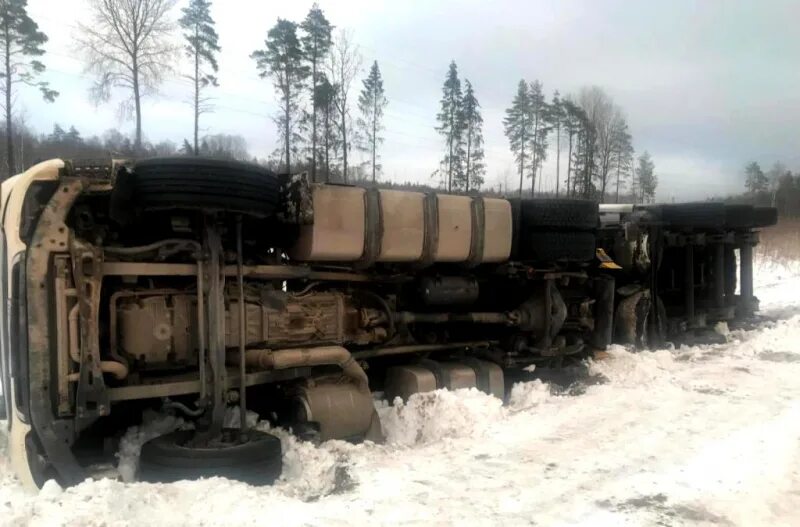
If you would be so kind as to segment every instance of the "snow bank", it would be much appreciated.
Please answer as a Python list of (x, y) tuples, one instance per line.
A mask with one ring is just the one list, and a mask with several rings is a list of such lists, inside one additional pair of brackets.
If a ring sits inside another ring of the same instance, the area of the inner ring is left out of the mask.
[(379, 414), (387, 442), (392, 445), (401, 446), (411, 446), (429, 443), (455, 437), (477, 437), (483, 434), (487, 428), (504, 418), (505, 414), (501, 401), (476, 389), (452, 391), (438, 390), (432, 392), (412, 395), (405, 404), (400, 398), (395, 399), (394, 406), (379, 408)]
[[(800, 525), (800, 358), (800, 307), (794, 297), (800, 289), (800, 274), (782, 268), (770, 277), (759, 276), (757, 290), (768, 317), (755, 329), (731, 331), (725, 344), (633, 353), (619, 346), (609, 350), (609, 359), (588, 364), (589, 375), (603, 378), (603, 383), (586, 382), (583, 390), (559, 390), (538, 380), (513, 385), (507, 405), (474, 389), (413, 395), (406, 403), (376, 403), (388, 438), (386, 444), (352, 444), (334, 441), (317, 446), (299, 440), (283, 429), (269, 430), (282, 439), (285, 471), (276, 486), (259, 488), (218, 478), (165, 485), (98, 480), (63, 489), (50, 482), (37, 494), (26, 494), (0, 464), (0, 525), (259, 525), (271, 522), (283, 525), (456, 525)], [(177, 420), (153, 419), (126, 434), (120, 456), (121, 471), (134, 471), (140, 445), (155, 433), (181, 425)]]

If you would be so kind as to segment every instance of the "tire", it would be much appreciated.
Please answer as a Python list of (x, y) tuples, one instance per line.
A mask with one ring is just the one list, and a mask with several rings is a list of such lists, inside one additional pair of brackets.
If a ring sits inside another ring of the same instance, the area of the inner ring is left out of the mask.
[(520, 213), (521, 225), (524, 230), (537, 229), (545, 230), (584, 231), (595, 230), (599, 224), (599, 207), (597, 202), (588, 200), (574, 199), (527, 199), (520, 201)]
[(193, 157), (148, 158), (135, 164), (128, 184), (133, 202), (142, 210), (181, 209), (235, 212), (258, 217), (271, 217), (278, 205), (280, 188), (277, 176), (271, 171), (259, 166), (241, 162)]
[(776, 207), (754, 207), (753, 216), (753, 227), (758, 228), (773, 226), (777, 224), (778, 220), (778, 212)]
[(724, 203), (717, 203), (710, 202), (706, 203), (691, 203), (660, 205), (661, 220), (668, 226), (674, 227), (715, 229), (724, 227), (726, 220), (726, 212)]
[(730, 204), (725, 207), (726, 220), (725, 218), (725, 228), (742, 229), (751, 228), (754, 223), (754, 208), (752, 205), (742, 204)]
[(240, 444), (231, 444), (222, 446), (196, 447), (185, 446), (196, 432), (190, 431), (178, 431), (158, 437), (148, 442), (143, 446), (140, 457), (139, 480), (150, 482), (170, 482), (211, 477), (224, 477), (255, 485), (264, 485), (273, 483), (280, 475), (282, 470), (282, 454), (280, 440), (274, 435), (252, 430), (248, 432), (248, 440)]
[(549, 232), (529, 231), (522, 234), (520, 242), (520, 255), (522, 260), (540, 262), (586, 262), (595, 259), (596, 243), (596, 235), (592, 232), (557, 232), (553, 231)]

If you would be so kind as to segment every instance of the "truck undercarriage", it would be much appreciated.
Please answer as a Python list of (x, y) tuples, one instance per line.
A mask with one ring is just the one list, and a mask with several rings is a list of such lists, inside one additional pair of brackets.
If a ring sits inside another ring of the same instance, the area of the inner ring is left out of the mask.
[[(476, 388), (503, 398), (506, 392), (505, 372), (534, 364), (556, 366), (583, 359), (615, 341), (643, 345), (752, 313), (757, 306), (752, 290), (752, 247), (757, 241), (754, 224), (700, 226), (695, 219), (680, 227), (663, 209), (626, 209), (611, 221), (600, 222), (597, 204), (576, 200), (509, 200), (310, 184), (300, 176), (280, 177), (256, 166), (183, 157), (130, 163), (51, 162), (31, 169), (26, 188), (15, 186), (5, 204), (4, 239), (16, 236), (25, 250), (12, 251), (8, 242), (4, 284), (10, 302), (4, 314), (3, 393), (12, 395), (9, 409), (29, 431), (24, 435), (26, 464), (36, 485), (53, 476), (66, 485), (79, 482), (97, 462), (113, 462), (117, 439), (149, 408), (180, 413), (194, 429), (168, 434), (144, 446), (139, 477), (146, 480), (163, 481), (217, 474), (263, 484), (280, 476), (280, 445), (275, 436), (249, 429), (243, 410), (235, 427), (225, 419), (229, 408), (240, 407), (308, 439), (382, 440), (372, 393), (391, 399), (440, 388)], [(736, 252), (741, 254), (741, 293), (735, 296)], [(18, 228), (9, 213), (12, 198), (19, 202)]]

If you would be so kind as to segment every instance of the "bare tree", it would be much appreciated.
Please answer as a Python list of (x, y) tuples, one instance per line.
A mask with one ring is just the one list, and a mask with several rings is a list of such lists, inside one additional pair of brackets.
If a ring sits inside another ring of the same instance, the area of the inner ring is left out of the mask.
[(630, 136), (627, 132), (627, 126), (623, 112), (613, 101), (610, 96), (597, 86), (584, 87), (580, 92), (578, 98), (578, 104), (585, 112), (594, 136), (591, 148), (594, 164), (593, 178), (597, 181), (600, 201), (604, 201), (610, 178), (619, 151), (624, 150), (631, 140)]
[(127, 117), (134, 109), (136, 124), (134, 148), (138, 153), (142, 146), (142, 120), (141, 103), (142, 97), (156, 93), (166, 74), (172, 72), (178, 48), (171, 38), (175, 26), (169, 15), (176, 0), (89, 0), (92, 17), (91, 23), (79, 25), (76, 40), (79, 49), (83, 52), (86, 64), (85, 71), (95, 76), (95, 82), (91, 90), (91, 96), (97, 103), (109, 101), (113, 87), (128, 91), (128, 95), (120, 103), (120, 116)]
[(349, 104), (349, 95), (352, 84), (359, 73), (362, 59), (357, 45), (353, 43), (352, 32), (345, 30), (340, 30), (337, 34), (329, 56), (327, 68), (327, 77), (334, 88), (333, 103), (337, 116), (336, 123), (339, 133), (342, 152), (342, 173), (344, 182), (347, 182), (348, 174), (348, 154), (350, 147), (350, 142), (348, 138), (348, 125), (351, 120)]

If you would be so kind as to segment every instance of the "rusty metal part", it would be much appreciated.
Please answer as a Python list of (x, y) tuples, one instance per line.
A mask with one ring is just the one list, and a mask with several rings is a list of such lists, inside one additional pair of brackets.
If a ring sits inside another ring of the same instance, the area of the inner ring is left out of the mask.
[(471, 358), (455, 362), (442, 362), (430, 360), (423, 360), (416, 364), (397, 366), (389, 368), (386, 375), (385, 390), (387, 397), (390, 401), (399, 396), (404, 400), (414, 393), (426, 392), (444, 388), (450, 390), (469, 388), (476, 388), (501, 399), (505, 396), (505, 388), (503, 371), (498, 365), (492, 362)]
[(198, 258), (196, 283), (197, 285), (196, 310), (198, 353), (198, 369), (200, 384), (198, 406), (204, 407), (207, 403), (207, 377), (206, 364), (207, 360), (206, 351), (206, 327), (205, 320), (206, 316), (205, 309), (205, 279), (204, 275), (205, 271), (203, 256), (202, 251)]
[(295, 420), (302, 423), (307, 422), (317, 423), (319, 430), (319, 440), (324, 441), (334, 439), (355, 439), (363, 437), (376, 442), (382, 439), (380, 424), (370, 393), (351, 383), (342, 383), (333, 377), (326, 379), (311, 379), (294, 393)]
[(462, 322), (484, 324), (496, 324), (515, 325), (518, 318), (512, 313), (488, 312), (446, 313), (427, 313), (397, 312), (394, 317), (395, 322), (403, 324), (420, 323), (453, 323)]
[(53, 420), (51, 389), (53, 385), (52, 378), (51, 346), (58, 328), (52, 328), (51, 319), (53, 284), (50, 278), (52, 253), (65, 251), (70, 233), (64, 221), (78, 195), (92, 186), (92, 180), (63, 177), (58, 188), (40, 216), (27, 250), (25, 263), (28, 369), (30, 387), (30, 417), (45, 454), (65, 484), (77, 484), (85, 478), (85, 471), (77, 462), (70, 449), (71, 440), (75, 435), (75, 429), (87, 424), (86, 420), (78, 422)]
[(212, 375), (211, 398), (211, 422), (207, 433), (208, 437), (217, 437), (222, 431), (226, 404), (225, 399), (225, 392), (227, 371), (225, 365), (226, 352), (225, 341), (226, 329), (225, 325), (224, 284), (224, 277), (221, 271), (222, 257), (222, 243), (220, 233), (210, 219), (207, 218), (205, 232), (205, 246), (209, 256), (209, 300), (207, 304), (208, 313), (209, 353), (209, 363)]
[(71, 283), (70, 265), (68, 257), (61, 255), (54, 258), (55, 277), (55, 309), (57, 333), (56, 339), (57, 357), (58, 412), (60, 416), (71, 415), (72, 411), (71, 399), (68, 376), (70, 372), (70, 349), (68, 325), (68, 295), (69, 289), (73, 298), (76, 294), (75, 290), (68, 287)]
[[(413, 277), (373, 275), (346, 271), (332, 271), (316, 270), (306, 266), (286, 265), (245, 265), (243, 271), (245, 277), (269, 280), (288, 280), (303, 279), (325, 281), (354, 282), (367, 282), (382, 281), (387, 282), (408, 281)], [(197, 264), (183, 263), (103, 261), (102, 269), (103, 275), (108, 276), (194, 276), (198, 273)], [(227, 265), (222, 268), (225, 276), (237, 276), (237, 266)]]
[[(474, 267), (482, 263), (484, 253), (485, 237), (485, 210), (483, 198), (479, 195), (472, 198), (470, 205), (471, 220), (471, 237), (469, 253), (465, 264), (469, 267)], [(510, 236), (510, 224), (509, 226), (509, 238)]]
[(641, 340), (646, 329), (645, 325), (650, 306), (650, 295), (648, 290), (640, 290), (623, 299), (618, 305), (615, 316), (615, 340), (622, 344), (641, 344)]
[[(69, 354), (73, 361), (79, 364), (81, 363), (79, 337), (79, 306), (76, 304), (70, 311), (68, 316)], [(109, 373), (119, 380), (125, 379), (129, 372), (127, 365), (121, 362), (104, 360), (100, 360), (100, 369), (102, 373)], [(70, 373), (67, 377), (70, 382), (80, 381), (80, 373)]]
[(237, 275), (239, 318), (238, 331), (240, 371), (241, 383), (239, 395), (240, 401), (240, 430), (247, 430), (246, 413), (247, 406), (246, 401), (246, 385), (245, 381), (246, 373), (245, 353), (246, 329), (243, 266), (242, 231), (242, 217), (237, 216), (236, 226)]
[(390, 355), (404, 355), (412, 353), (430, 353), (436, 351), (441, 351), (463, 349), (487, 349), (496, 343), (486, 340), (479, 340), (470, 342), (452, 342), (445, 344), (412, 344), (405, 346), (391, 346), (366, 350), (354, 351), (352, 355), (358, 359), (371, 359), (377, 357), (384, 357)]
[(321, 347), (274, 350), (262, 349), (247, 350), (245, 354), (246, 365), (253, 369), (274, 369), (278, 370), (297, 367), (334, 365), (340, 367), (344, 375), (354, 382), (361, 390), (369, 391), (368, 378), (364, 371), (348, 350), (340, 346), (319, 346)]
[[(138, 255), (158, 250), (161, 258), (181, 252), (189, 248), (199, 254), (202, 249), (201, 244), (193, 240), (177, 238), (179, 239), (166, 239), (142, 246), (123, 247), (111, 246), (104, 246), (103, 251), (111, 254), (123, 256), (128, 255)], [(171, 246), (172, 250), (168, 250)]]
[[(188, 304), (190, 297), (185, 292), (175, 289), (150, 289), (148, 290), (123, 290), (114, 292), (110, 297), (109, 306), (109, 352), (118, 361), (125, 362), (118, 352), (120, 348), (119, 339), (121, 334), (124, 344), (122, 348), (138, 358), (143, 355), (152, 362), (160, 362), (152, 359), (152, 355), (160, 355), (161, 362), (165, 362), (167, 356), (177, 350), (180, 354), (188, 345)], [(151, 297), (133, 311), (131, 307), (120, 306), (120, 299)], [(184, 306), (184, 310), (174, 305), (168, 309), (166, 305), (167, 296), (183, 298), (179, 304)], [(183, 345), (172, 342), (173, 336), (183, 332)], [(160, 345), (146, 345), (154, 340), (163, 342), (160, 354), (156, 351)], [(176, 320), (183, 320), (182, 331), (176, 331)], [(181, 355), (188, 361), (188, 356), (185, 352)], [(141, 349), (146, 346), (146, 353)]]
[(106, 415), (110, 412), (109, 401), (102, 373), (100, 353), (99, 317), (102, 281), (101, 273), (103, 256), (102, 251), (92, 245), (77, 239), (72, 239), (70, 248), (78, 302), (77, 309), (80, 314), (80, 330), (79, 375), (76, 396), (76, 413), (79, 419), (90, 420), (100, 416)]
[[(199, 393), (200, 387), (199, 381), (193, 373), (147, 380), (139, 384), (108, 388), (111, 401), (146, 399), (180, 396)], [(311, 374), (311, 368), (293, 368), (284, 370), (251, 372), (246, 375), (245, 380), (247, 387), (307, 377)], [(225, 389), (226, 393), (242, 384), (237, 367), (229, 369)]]
[(752, 315), (758, 306), (757, 300), (753, 293), (753, 248), (758, 242), (758, 234), (753, 232), (751, 236), (740, 237), (739, 243), (740, 257), (740, 299), (738, 309), (745, 316)]
[(445, 276), (426, 276), (420, 279), (419, 286), (419, 292), (421, 299), (426, 305), (433, 306), (440, 306), (458, 304), (470, 304), (477, 301), (480, 293), (480, 289), (477, 280), (473, 277)]
[(604, 350), (612, 343), (613, 335), (614, 305), (615, 281), (613, 277), (606, 275), (600, 275), (595, 278), (593, 290), (596, 301), (594, 305), (593, 326), (593, 330), (591, 338), (591, 343), (594, 348)]

